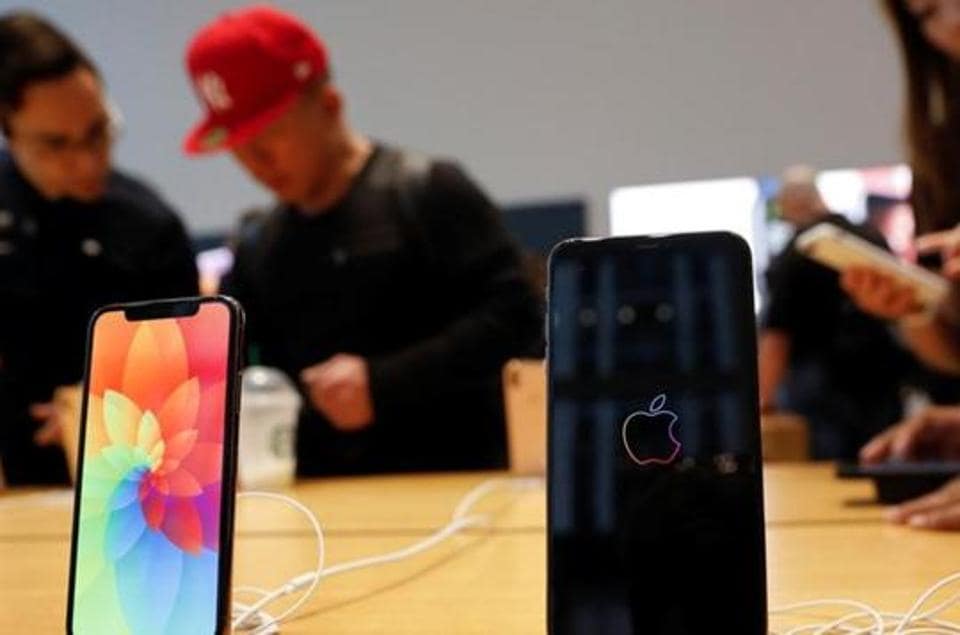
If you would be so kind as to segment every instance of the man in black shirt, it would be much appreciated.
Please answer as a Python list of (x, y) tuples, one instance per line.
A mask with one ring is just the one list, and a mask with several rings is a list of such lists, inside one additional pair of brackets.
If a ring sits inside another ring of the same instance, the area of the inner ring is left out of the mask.
[[(840, 286), (838, 273), (810, 259), (795, 248), (795, 236), (772, 262), (767, 273), (769, 297), (762, 317), (759, 347), (760, 391), (761, 405), (766, 408), (777, 406), (804, 415), (811, 427), (811, 453), (816, 458), (855, 458), (861, 446), (875, 434), (899, 420), (902, 413), (900, 390), (910, 358), (899, 346), (885, 322), (860, 311)], [(887, 250), (883, 237), (874, 230), (852, 224), (842, 216), (828, 212), (813, 182), (813, 173), (795, 169), (789, 172), (779, 197), (781, 216), (797, 228), (797, 234), (818, 223), (832, 223)]]
[(188, 71), (209, 114), (185, 141), (189, 154), (228, 148), (247, 171), (276, 195), (280, 204), (252, 237), (242, 240), (224, 290), (237, 297), (248, 311), (248, 340), (255, 344), (261, 363), (279, 367), (299, 381), (308, 404), (297, 427), (298, 472), (302, 475), (412, 470), (503, 467), (505, 460), (505, 437), (499, 385), (499, 369), (508, 358), (536, 351), (542, 317), (541, 308), (522, 273), (518, 253), (500, 224), (496, 207), (454, 162), (431, 160), (370, 141), (347, 125), (341, 92), (331, 83), (323, 44), (298, 19), (270, 8), (256, 7), (224, 15), (197, 33), (187, 53)]
[(94, 309), (107, 303), (197, 294), (197, 273), (188, 239), (180, 220), (160, 198), (140, 182), (110, 168), (110, 152), (115, 129), (95, 65), (61, 32), (34, 14), (15, 12), (0, 16), (0, 120), (7, 149), (0, 152), (0, 436), (0, 461), (8, 483), (63, 482), (68, 478), (61, 449), (37, 444), (56, 440), (55, 429), (37, 427), (51, 412), (50, 400), (56, 387), (81, 381), (88, 321)]

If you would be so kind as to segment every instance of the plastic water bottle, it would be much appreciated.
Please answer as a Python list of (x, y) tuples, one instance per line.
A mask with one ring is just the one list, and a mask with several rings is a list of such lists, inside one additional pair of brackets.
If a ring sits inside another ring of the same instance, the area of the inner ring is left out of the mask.
[(238, 476), (241, 487), (245, 489), (267, 487), (283, 487), (292, 484), (295, 474), (295, 458), (294, 447), (295, 431), (302, 399), (290, 379), (280, 370), (262, 366), (250, 366), (243, 371), (241, 387), (241, 398), (239, 430)]

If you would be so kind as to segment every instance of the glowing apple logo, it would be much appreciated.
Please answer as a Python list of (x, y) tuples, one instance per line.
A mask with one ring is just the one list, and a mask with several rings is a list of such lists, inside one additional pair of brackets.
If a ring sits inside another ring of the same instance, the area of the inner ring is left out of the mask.
[[(677, 414), (665, 409), (666, 397), (663, 393), (652, 400), (648, 410), (643, 410), (632, 413), (624, 421), (622, 427), (622, 437), (625, 449), (632, 460), (639, 465), (644, 466), (652, 464), (668, 465), (676, 459), (681, 449), (681, 444), (674, 434), (674, 427), (678, 419)], [(664, 428), (669, 442), (661, 433)]]

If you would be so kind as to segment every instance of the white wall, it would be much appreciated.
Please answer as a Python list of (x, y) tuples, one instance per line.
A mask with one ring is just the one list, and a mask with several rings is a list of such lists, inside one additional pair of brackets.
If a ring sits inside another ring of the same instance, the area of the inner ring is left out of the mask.
[[(861, 0), (386, 0), (293, 0), (277, 3), (307, 18), (329, 42), (338, 79), (348, 94), (353, 119), (363, 129), (380, 138), (460, 158), (500, 201), (582, 193), (592, 205), (592, 230), (606, 230), (606, 197), (614, 185), (777, 172), (785, 165), (802, 160), (824, 168), (892, 162), (899, 159), (900, 68), (894, 44), (874, 2)], [(29, 5), (53, 18), (84, 43), (101, 66), (129, 127), (117, 150), (120, 164), (152, 180), (181, 210), (194, 230), (228, 226), (241, 208), (270, 200), (226, 158), (189, 160), (179, 154), (180, 137), (200, 112), (182, 72), (182, 50), (195, 28), (235, 2), (220, 0), (46, 0)]]

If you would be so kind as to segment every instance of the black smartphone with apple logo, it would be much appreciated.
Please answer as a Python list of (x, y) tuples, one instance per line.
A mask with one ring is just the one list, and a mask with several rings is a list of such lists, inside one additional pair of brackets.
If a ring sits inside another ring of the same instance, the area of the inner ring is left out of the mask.
[(604, 634), (695, 635), (717, 632), (757, 635), (768, 633), (755, 319), (750, 250), (744, 240), (730, 233), (712, 233), (565, 241), (554, 249), (549, 262), (548, 315), (548, 630), (558, 635)]

